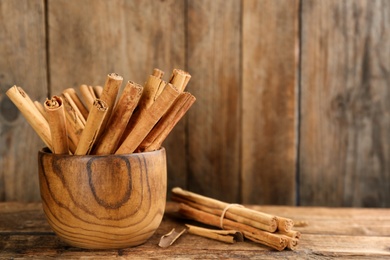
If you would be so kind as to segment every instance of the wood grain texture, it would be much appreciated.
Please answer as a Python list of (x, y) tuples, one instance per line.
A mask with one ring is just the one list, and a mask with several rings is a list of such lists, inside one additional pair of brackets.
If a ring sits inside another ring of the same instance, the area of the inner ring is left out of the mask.
[[(48, 1), (49, 36), (50, 40), (49, 46), (50, 62), (51, 89), (52, 93), (58, 93), (67, 87), (77, 87), (81, 84), (103, 85), (107, 74), (114, 71), (124, 77), (124, 82), (131, 80), (139, 84), (143, 85), (155, 67), (165, 71), (164, 80), (168, 80), (174, 68), (184, 69), (185, 63), (185, 22), (184, 1), (170, 0), (166, 1), (142, 0), (115, 0), (111, 1), (99, 0), (89, 0), (75, 1), (61, 0), (59, 1)], [(174, 129), (163, 144), (167, 151), (168, 157), (169, 187), (186, 186), (186, 180), (185, 125), (183, 119)]]
[(302, 93), (300, 157), (300, 189), (302, 205), (315, 205), (385, 207), (390, 207), (390, 142), (389, 138), (390, 124), (390, 106), (388, 101), (390, 96), (390, 22), (390, 6), (388, 1), (365, 1), (304, 1), (302, 7)]
[(0, 201), (39, 201), (38, 177), (36, 173), (37, 165), (36, 156), (38, 149), (42, 148), (44, 144), (19, 111), (4, 93), (15, 84), (20, 86), (27, 91), (32, 99), (43, 101), (47, 94), (45, 38), (45, 22), (43, 1), (39, 0), (26, 1), (0, 0), (0, 127)]
[[(373, 209), (306, 207), (262, 206), (248, 205), (247, 207), (272, 214), (290, 217), (295, 220), (303, 220), (308, 222), (306, 226), (297, 228), (302, 234), (299, 246), (296, 251), (286, 250), (282, 252), (278, 252), (261, 245), (247, 241), (233, 244), (228, 244), (185, 233), (170, 247), (163, 249), (158, 247), (159, 239), (173, 229), (180, 231), (184, 228), (184, 224), (190, 222), (177, 217), (177, 204), (168, 203), (162, 223), (153, 236), (143, 245), (136, 247), (117, 250), (87, 250), (68, 246), (57, 237), (50, 229), (46, 222), (41, 204), (0, 203), (0, 258), (18, 257), (23, 258), (33, 257), (40, 258), (73, 259), (86, 258), (101, 259), (122, 258), (143, 259), (147, 258), (160, 259), (208, 259), (212, 258), (241, 259), (325, 259), (333, 258), (342, 259), (383, 259), (390, 256), (389, 246), (390, 240), (390, 230), (388, 226), (390, 215), (390, 209)], [(200, 225), (192, 221), (191, 224)]]
[(166, 167), (166, 154), (164, 148), (156, 151), (136, 154), (97, 156), (81, 156), (52, 154), (45, 151), (39, 153), (39, 173), (40, 189), (44, 211), (48, 222), (51, 227), (60, 238), (68, 244), (77, 247), (93, 249), (102, 249), (123, 248), (140, 245), (151, 237), (160, 224), (165, 209), (167, 172)]
[(241, 96), (240, 71), (241, 40), (240, 33), (241, 6), (239, 1), (232, 0), (228, 1), (188, 1), (188, 52), (187, 57), (188, 69), (192, 76), (191, 85), (187, 88), (198, 99), (188, 113), (188, 150), (189, 154), (188, 169), (188, 189), (198, 193), (232, 202), (240, 200), (240, 113)]
[(298, 44), (298, 27), (299, 1), (266, 1), (243, 0), (243, 48), (242, 91), (243, 95), (242, 128), (242, 200), (246, 203), (294, 204), (296, 200), (295, 185), (297, 149), (297, 102)]

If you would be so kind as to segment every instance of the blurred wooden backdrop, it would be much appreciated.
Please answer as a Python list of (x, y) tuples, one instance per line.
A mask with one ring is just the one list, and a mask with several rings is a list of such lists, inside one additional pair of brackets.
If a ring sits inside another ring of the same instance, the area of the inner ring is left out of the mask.
[(101, 85), (109, 72), (117, 72), (127, 80), (143, 83), (154, 67), (162, 69), (169, 75), (173, 68), (183, 68), (193, 75), (187, 90), (197, 97), (196, 103), (164, 144), (168, 154), (169, 187), (177, 186), (230, 202), (265, 204), (390, 207), (390, 1), (384, 0), (277, 0), (54, 0), (0, 0), (0, 7), (0, 201), (38, 201), (37, 150), (44, 145), (4, 94), (7, 89), (15, 84), (22, 86), (33, 99), (42, 101), (48, 96), (59, 93), (65, 88), (78, 86), (83, 83)]

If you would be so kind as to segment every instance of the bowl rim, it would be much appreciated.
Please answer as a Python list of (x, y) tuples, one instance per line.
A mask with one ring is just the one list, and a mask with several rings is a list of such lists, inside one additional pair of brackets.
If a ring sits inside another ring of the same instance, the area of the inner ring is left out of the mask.
[(69, 157), (76, 158), (86, 158), (91, 157), (89, 158), (104, 157), (116, 157), (121, 156), (132, 157), (136, 157), (142, 155), (149, 155), (158, 154), (162, 152), (165, 153), (165, 149), (162, 145), (159, 149), (152, 151), (142, 152), (138, 152), (123, 154), (112, 154), (92, 155), (82, 155), (62, 154), (56, 154), (52, 153), (50, 149), (47, 146), (42, 148), (38, 151), (39, 154), (53, 156)]

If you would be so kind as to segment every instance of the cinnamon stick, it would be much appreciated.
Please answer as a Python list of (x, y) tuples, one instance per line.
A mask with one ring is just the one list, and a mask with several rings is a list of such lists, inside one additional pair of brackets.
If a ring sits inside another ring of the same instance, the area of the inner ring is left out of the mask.
[(87, 109), (89, 111), (93, 105), (95, 98), (92, 94), (90, 90), (88, 85), (83, 84), (79, 87), (80, 91), (80, 92), (85, 104), (85, 106)]
[(28, 122), (39, 136), (49, 149), (52, 150), (51, 135), (49, 125), (45, 118), (42, 115), (35, 106), (34, 104), (23, 89), (15, 85), (9, 89), (6, 94), (15, 105), (20, 111)]
[(208, 238), (223, 242), (232, 244), (236, 242), (242, 242), (243, 240), (243, 235), (241, 232), (234, 230), (217, 230), (205, 228), (203, 228), (191, 225), (185, 224), (188, 229), (188, 233)]
[(166, 138), (175, 126), (185, 114), (193, 104), (196, 99), (194, 96), (187, 92), (181, 93), (167, 112), (156, 125), (142, 142), (137, 150), (144, 151), (151, 151), (159, 149)]
[(95, 149), (94, 154), (110, 154), (114, 153), (117, 148), (119, 141), (134, 110), (137, 105), (140, 98), (142, 94), (143, 87), (131, 81), (129, 81), (124, 89), (108, 124), (110, 127), (106, 130), (101, 138), (99, 143)]
[(277, 217), (277, 222), (278, 230), (282, 231), (283, 232), (288, 232), (293, 228), (294, 224), (294, 222), (290, 219), (281, 217)]
[(68, 137), (66, 127), (66, 121), (63, 103), (62, 98), (58, 96), (54, 96), (50, 99), (47, 99), (44, 103), (44, 107), (46, 112), (49, 125), (51, 133), (52, 143), (52, 152), (55, 154), (68, 154), (69, 152)]
[(154, 68), (152, 75), (158, 78), (162, 79), (162, 78), (164, 74), (165, 73), (161, 70), (157, 68)]
[(171, 78), (169, 82), (175, 86), (180, 92), (184, 91), (188, 83), (191, 78), (191, 76), (189, 73), (179, 69), (174, 69), (172, 73)]
[[(68, 95), (67, 99), (64, 95), (63, 98), (63, 102), (66, 119), (66, 126), (69, 139), (70, 139), (75, 146), (77, 146), (79, 142), (82, 133), (85, 127), (85, 124), (81, 118), (81, 114), (77, 112), (74, 108), (74, 105), (73, 105), (68, 101), (72, 99)], [(73, 154), (75, 150), (72, 145), (70, 145), (70, 149)]]
[(84, 120), (85, 122), (88, 116), (88, 110), (83, 103), (79, 97), (75, 89), (73, 88), (68, 88), (63, 91), (63, 94), (66, 93), (68, 94), (76, 106), (78, 110), (82, 116)]
[(103, 90), (103, 87), (101, 86), (93, 86), (93, 88), (96, 98), (100, 98), (102, 94)]
[(145, 83), (144, 88), (144, 89), (140, 102), (140, 109), (148, 109), (154, 102), (157, 98), (157, 93), (159, 89), (164, 83), (159, 77), (152, 75), (150, 75)]
[(130, 120), (128, 134), (125, 132), (124, 140), (115, 153), (118, 154), (133, 153), (152, 129), (158, 121), (163, 116), (173, 103), (179, 94), (179, 92), (172, 86), (174, 85), (168, 83), (159, 97), (155, 101), (150, 108), (146, 109), (140, 109), (139, 114), (135, 117), (135, 121)]
[(106, 115), (102, 123), (102, 126), (99, 131), (97, 139), (98, 138), (100, 138), (106, 128), (107, 123), (110, 119), (112, 112), (114, 109), (115, 103), (118, 95), (119, 89), (122, 83), (123, 79), (123, 77), (115, 73), (111, 73), (107, 75), (105, 83), (103, 90), (99, 99), (105, 102), (105, 103), (107, 107)]
[(73, 110), (77, 118), (80, 122), (80, 124), (85, 125), (87, 117), (84, 117), (83, 113), (81, 113), (80, 109), (79, 111), (79, 107), (74, 100), (71, 95), (67, 92), (63, 92), (63, 97), (66, 101), (72, 108), (72, 112)]
[(35, 106), (45, 119), (47, 120), (47, 115), (45, 110), (43, 106), (40, 102), (36, 101), (33, 102)]
[(80, 140), (77, 146), (76, 150), (74, 154), (77, 155), (85, 155), (89, 154), (92, 149), (97, 137), (99, 131), (101, 127), (105, 117), (107, 113), (107, 104), (103, 101), (99, 99), (96, 99), (91, 109), (84, 129), (81, 135)]

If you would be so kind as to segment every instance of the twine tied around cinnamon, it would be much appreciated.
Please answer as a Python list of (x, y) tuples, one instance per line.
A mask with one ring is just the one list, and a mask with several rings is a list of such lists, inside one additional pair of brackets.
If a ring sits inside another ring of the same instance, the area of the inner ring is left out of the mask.
[(232, 203), (233, 204), (229, 204), (224, 208), (222, 213), (220, 217), (220, 228), (223, 229), (223, 220), (227, 211), (228, 210), (233, 207), (238, 207), (243, 208), (244, 206), (240, 204), (236, 204)]

